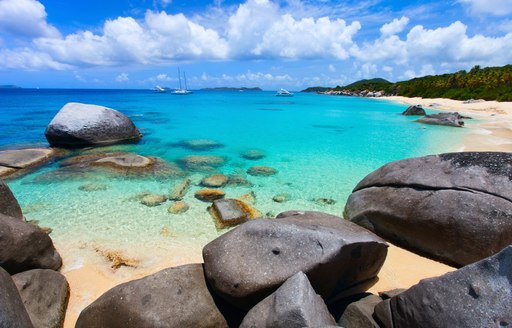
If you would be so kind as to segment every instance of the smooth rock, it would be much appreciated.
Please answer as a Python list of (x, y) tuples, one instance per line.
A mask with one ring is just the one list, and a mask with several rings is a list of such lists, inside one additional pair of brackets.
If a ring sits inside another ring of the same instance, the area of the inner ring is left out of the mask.
[(279, 194), (274, 196), (272, 199), (274, 202), (281, 203), (289, 201), (291, 198), (292, 197), (288, 194), (284, 193), (285, 194)]
[(67, 307), (70, 294), (69, 284), (64, 276), (56, 271), (45, 269), (35, 269), (13, 275), (12, 278), (18, 289), (26, 309), (29, 315), (34, 328), (59, 328), (63, 327)]
[(171, 190), (169, 197), (170, 200), (174, 200), (177, 201), (182, 200), (188, 191), (191, 183), (191, 179), (187, 178), (183, 180)]
[(233, 175), (229, 175), (228, 185), (236, 186), (240, 186), (251, 187), (254, 185), (243, 176), (239, 174), (231, 174)]
[(247, 171), (248, 174), (254, 176), (271, 176), (276, 174), (279, 172), (275, 169), (270, 167), (262, 166), (254, 166), (250, 168)]
[(356, 285), (362, 285), (375, 278), (384, 262), (387, 252), (387, 243), (369, 231), (338, 217), (318, 212), (286, 212), (278, 215), (279, 219), (261, 219), (249, 221), (224, 234), (211, 242), (203, 248), (203, 255), (206, 277), (216, 292), (235, 306), (248, 309), (275, 291), (285, 281), (299, 271), (305, 272), (314, 288), (324, 299), (333, 298), (350, 287), (354, 287), (352, 292), (357, 293)]
[(229, 178), (225, 175), (221, 174), (216, 174), (204, 178), (201, 180), (200, 185), (206, 187), (215, 188), (219, 188), (225, 186), (227, 183)]
[(463, 116), (456, 112), (452, 113), (440, 113), (427, 115), (415, 121), (417, 122), (427, 124), (447, 126), (458, 127), (463, 127), (464, 125)]
[(195, 327), (199, 328), (208, 327), (227, 327), (226, 321), (218, 309), (209, 291), (205, 281), (202, 265), (197, 263), (166, 269), (140, 279), (132, 281), (116, 286), (108, 291), (82, 311), (77, 321), (76, 328), (142, 328)]
[(58, 270), (62, 265), (62, 259), (55, 249), (52, 241), (50, 237), (40, 229), (33, 225), (16, 218), (11, 217), (0, 214), (0, 266), (12, 274), (36, 268)]
[(153, 194), (149, 194), (144, 196), (141, 198), (141, 203), (149, 207), (152, 207), (160, 205), (165, 202), (167, 201), (167, 197), (165, 195)]
[(9, 274), (0, 266), (0, 328), (31, 328), (33, 327), (17, 288)]
[(18, 171), (17, 169), (9, 168), (11, 167), (0, 166), (0, 178), (6, 178), (10, 176)]
[(141, 138), (141, 134), (130, 119), (120, 112), (110, 108), (93, 105), (77, 103), (68, 103), (60, 110), (52, 120), (46, 129), (45, 135), (50, 145), (65, 148), (71, 148), (92, 146), (107, 145), (119, 143), (133, 142), (137, 141)]
[(187, 169), (193, 171), (209, 171), (218, 167), (222, 166), (226, 162), (225, 158), (217, 156), (207, 155), (191, 155), (183, 157), (179, 160), (185, 167)]
[(189, 140), (185, 140), (177, 144), (181, 147), (197, 151), (204, 151), (222, 147), (224, 146), (216, 141), (208, 139), (191, 139)]
[(403, 113), (402, 111), (402, 115), (407, 116), (425, 116), (426, 114), (425, 110), (423, 109), (421, 105), (411, 105), (413, 106), (409, 106)]
[(98, 166), (102, 166), (111, 167), (119, 169), (145, 169), (150, 167), (155, 164), (155, 159), (146, 157), (131, 153), (112, 156), (108, 156), (92, 162), (92, 165)]
[(263, 151), (255, 149), (251, 149), (242, 153), (241, 156), (242, 158), (250, 160), (257, 160), (261, 159), (265, 157), (265, 153)]
[(512, 246), (507, 246), (504, 250), (493, 256), (441, 276), (422, 280), (416, 285), (376, 306), (375, 313), (377, 321), (385, 328), (416, 327), (420, 328), (451, 327), (479, 328), (484, 327), (510, 327), (512, 323)]
[(345, 328), (380, 328), (376, 321), (374, 320), (373, 315), (375, 306), (383, 301), (379, 296), (374, 295), (370, 295), (348, 305), (340, 319), (338, 323)]
[(20, 206), (17, 200), (12, 192), (8, 186), (0, 179), (0, 214), (24, 220), (23, 214)]
[(252, 219), (258, 218), (262, 216), (260, 212), (248, 204), (238, 199), (217, 199), (219, 200), (214, 200), (212, 206), (208, 209), (214, 219), (218, 229), (223, 229), (229, 227), (235, 226)]
[(87, 183), (89, 184), (85, 184), (78, 187), (79, 190), (89, 192), (99, 191), (103, 191), (109, 189), (109, 186), (105, 184), (99, 183)]
[(180, 214), (184, 213), (189, 210), (189, 206), (186, 202), (182, 201), (176, 201), (172, 203), (168, 209), (168, 212), (172, 214)]
[(26, 168), (49, 161), (55, 154), (55, 152), (53, 149), (43, 148), (33, 148), (35, 149), (7, 150), (0, 151), (0, 165), (6, 167), (17, 169), (22, 169)]
[(512, 243), (512, 153), (461, 152), (407, 159), (387, 164), (365, 177), (356, 187), (348, 199), (345, 209), (345, 217), (350, 220), (403, 247), (433, 259), (458, 267), (474, 262), (499, 252), (504, 247)]
[(215, 189), (202, 189), (195, 192), (194, 197), (199, 200), (206, 202), (212, 202), (216, 200), (224, 198), (225, 194), (225, 192), (221, 190)]
[(256, 305), (248, 312), (239, 328), (265, 327), (272, 328), (287, 328), (320, 327), (337, 324), (329, 312), (322, 298), (316, 294), (307, 277), (303, 272), (298, 272), (281, 285), (275, 292)]

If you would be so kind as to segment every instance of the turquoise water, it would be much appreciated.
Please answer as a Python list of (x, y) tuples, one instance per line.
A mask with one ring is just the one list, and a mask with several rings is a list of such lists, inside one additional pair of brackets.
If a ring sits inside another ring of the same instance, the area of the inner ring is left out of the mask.
[[(367, 174), (388, 162), (409, 157), (459, 150), (464, 129), (420, 125), (398, 114), (407, 106), (381, 100), (298, 93), (292, 98), (276, 98), (273, 92), (238, 92), (200, 91), (188, 96), (175, 96), (140, 90), (5, 90), (0, 92), (0, 148), (40, 145), (45, 146), (44, 129), (58, 110), (67, 102), (79, 102), (97, 104), (117, 109), (131, 117), (144, 135), (141, 143), (107, 148), (158, 157), (165, 161), (179, 165), (179, 159), (187, 155), (218, 155), (226, 158), (226, 163), (217, 170), (225, 174), (243, 174), (253, 165), (271, 166), (279, 171), (272, 177), (248, 177), (254, 187), (225, 187), (227, 197), (237, 197), (253, 190), (257, 200), (254, 206), (262, 212), (272, 215), (289, 209), (318, 210), (342, 216), (345, 202), (354, 186)], [(52, 236), (58, 243), (77, 248), (98, 245), (119, 249), (164, 249), (169, 245), (203, 245), (220, 234), (206, 210), (208, 204), (196, 200), (192, 195), (200, 188), (194, 185), (185, 197), (191, 208), (183, 215), (172, 215), (167, 212), (170, 202), (153, 208), (143, 205), (133, 197), (142, 191), (165, 194), (184, 177), (153, 175), (136, 177), (85, 171), (73, 176), (59, 174), (59, 163), (55, 162), (33, 173), (8, 182), (21, 204), (27, 217), (53, 229)], [(223, 146), (205, 151), (194, 151), (180, 146), (179, 141), (202, 138), (217, 141)], [(254, 161), (244, 159), (239, 155), (247, 149), (258, 149), (267, 154), (265, 158)], [(107, 190), (83, 192), (79, 187), (92, 182), (107, 185)], [(184, 172), (196, 184), (210, 172)], [(291, 200), (284, 203), (275, 203), (271, 197), (282, 193), (290, 194)], [(328, 198), (336, 201), (334, 205), (317, 204), (316, 198)]]

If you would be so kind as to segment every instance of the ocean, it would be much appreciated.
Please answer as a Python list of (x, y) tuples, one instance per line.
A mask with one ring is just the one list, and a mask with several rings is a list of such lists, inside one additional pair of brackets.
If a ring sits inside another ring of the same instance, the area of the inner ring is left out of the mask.
[[(45, 127), (62, 106), (71, 101), (101, 105), (117, 109), (131, 118), (144, 135), (140, 143), (107, 147), (108, 151), (126, 151), (159, 158), (177, 167), (181, 165), (180, 159), (188, 155), (215, 155), (225, 158), (225, 164), (217, 168), (216, 173), (244, 175), (253, 186), (230, 186), (223, 188), (228, 198), (235, 198), (252, 191), (257, 199), (253, 206), (270, 217), (286, 210), (316, 210), (342, 216), (346, 200), (357, 183), (369, 173), (388, 162), (405, 158), (459, 150), (465, 133), (464, 129), (424, 125), (413, 122), (414, 118), (399, 115), (407, 106), (383, 100), (298, 93), (293, 97), (275, 97), (275, 92), (199, 91), (187, 96), (155, 93), (149, 90), (43, 90), (17, 89), (0, 91), (0, 149), (48, 146), (44, 136)], [(86, 171), (71, 175), (62, 170), (58, 161), (29, 174), (7, 182), (19, 201), (27, 218), (53, 230), (51, 236), (58, 245), (71, 249), (112, 249), (135, 253), (143, 261), (148, 260), (157, 249), (164, 252), (169, 248), (202, 246), (225, 231), (216, 229), (213, 220), (207, 210), (208, 204), (193, 198), (202, 178), (214, 172), (183, 171), (192, 181), (192, 187), (184, 199), (191, 207), (186, 213), (178, 215), (168, 213), (169, 201), (157, 207), (146, 207), (136, 198), (139, 193), (148, 192), (167, 195), (174, 186), (183, 180), (184, 176), (164, 176), (160, 175), (126, 176)], [(205, 150), (195, 150), (185, 147), (183, 142), (192, 139), (208, 139), (217, 142), (217, 147)], [(270, 177), (246, 176), (247, 169), (255, 165), (274, 167), (279, 173)], [(246, 160), (240, 155), (251, 148), (265, 153), (264, 159)], [(278, 203), (271, 198), (279, 194), (288, 194), (289, 201)], [(96, 190), (84, 190), (83, 186), (92, 183), (102, 185)]]

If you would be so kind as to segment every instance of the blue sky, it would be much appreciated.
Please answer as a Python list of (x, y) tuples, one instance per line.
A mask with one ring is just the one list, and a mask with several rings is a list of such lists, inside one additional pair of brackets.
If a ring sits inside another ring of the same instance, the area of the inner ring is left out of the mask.
[(248, 0), (244, 1), (154, 0), (101, 1), (97, 0), (0, 0), (0, 84), (14, 84), (26, 87), (112, 88), (149, 88), (155, 85), (177, 87), (177, 68), (186, 71), (190, 88), (222, 86), (257, 86), (270, 90), (282, 87), (297, 90), (310, 86), (331, 86), (347, 84), (362, 78), (381, 77), (394, 81), (420, 76), (468, 69), (475, 65), (490, 66), (512, 64), (512, 0), (457, 0), (423, 1), (350, 0), (342, 1), (320, 0)]

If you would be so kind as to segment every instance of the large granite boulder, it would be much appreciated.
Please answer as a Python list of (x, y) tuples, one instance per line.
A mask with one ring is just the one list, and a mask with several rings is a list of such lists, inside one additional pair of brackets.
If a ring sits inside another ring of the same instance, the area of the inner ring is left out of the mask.
[(112, 288), (82, 311), (77, 321), (76, 328), (141, 328), (182, 327), (198, 328), (205, 327), (227, 327), (226, 320), (218, 309), (214, 300), (207, 287), (202, 266), (201, 264), (191, 264), (163, 270), (143, 278), (125, 283)]
[(70, 294), (69, 284), (64, 276), (56, 271), (45, 269), (35, 269), (16, 274), (11, 277), (19, 291), (23, 302), (33, 324), (34, 328), (59, 328), (63, 327), (65, 315)]
[(261, 217), (261, 213), (256, 209), (243, 201), (238, 199), (218, 199), (213, 201), (212, 206), (208, 208), (208, 210), (214, 219), (217, 228), (222, 229), (240, 224), (249, 220)]
[(332, 298), (353, 287), (352, 293), (366, 288), (369, 281), (376, 277), (385, 259), (387, 252), (387, 243), (369, 231), (338, 217), (318, 212), (286, 212), (280, 214), (278, 219), (260, 219), (247, 222), (217, 238), (203, 248), (203, 254), (206, 277), (216, 292), (232, 304), (241, 308), (249, 309), (276, 290), (280, 285), (297, 272), (302, 271), (306, 274), (315, 290), (325, 299)]
[(387, 164), (365, 177), (355, 188), (348, 200), (345, 209), (346, 218), (403, 247), (431, 258), (459, 267), (479, 260), (494, 254), (507, 245), (512, 244), (512, 153), (488, 153), (470, 152), (466, 153), (452, 153), (402, 160)]
[(11, 274), (13, 274), (28, 270), (37, 268), (57, 270), (62, 266), (62, 259), (55, 249), (51, 238), (41, 229), (29, 223), (23, 221), (18, 218), (11, 217), (0, 214), (0, 266)]
[(10, 275), (5, 270), (0, 267), (0, 328), (32, 328), (33, 326), (19, 293)]
[(0, 179), (0, 214), (17, 218), (24, 220), (21, 208), (15, 197), (9, 187)]
[(439, 277), (426, 279), (402, 293), (387, 300), (377, 305), (374, 314), (381, 327), (387, 328), (414, 327), (422, 328), (449, 327), (479, 328), (484, 327), (510, 327), (512, 323), (512, 246), (508, 246), (498, 254)]
[(427, 115), (415, 121), (418, 122), (428, 124), (437, 125), (457, 127), (463, 127), (464, 123), (463, 119), (468, 117), (463, 117), (457, 112), (450, 112), (446, 113), (440, 113)]
[(101, 106), (77, 103), (68, 103), (60, 110), (49, 124), (45, 132), (46, 137), (51, 146), (70, 148), (105, 145), (128, 142), (136, 142), (142, 137), (139, 131), (128, 117), (116, 110)]
[(336, 324), (335, 320), (329, 312), (322, 298), (318, 295), (312, 287), (306, 275), (302, 272), (299, 272), (290, 278), (273, 293), (251, 309), (245, 317), (239, 328), (250, 328), (255, 327), (266, 328), (286, 328), (319, 327)]
[(373, 315), (375, 307), (383, 301), (381, 297), (371, 294), (364, 297), (357, 301), (350, 303), (343, 312), (342, 316), (338, 322), (342, 327), (347, 328), (380, 328), (376, 321), (374, 320)]
[(425, 110), (423, 109), (421, 105), (411, 105), (413, 106), (409, 106), (403, 113), (402, 111), (402, 115), (407, 116), (425, 116), (426, 114)]

